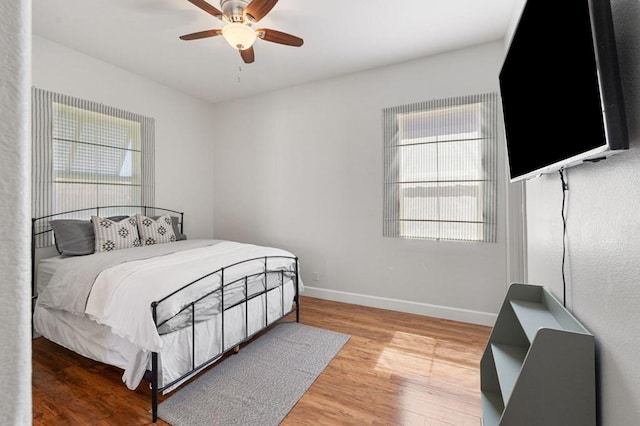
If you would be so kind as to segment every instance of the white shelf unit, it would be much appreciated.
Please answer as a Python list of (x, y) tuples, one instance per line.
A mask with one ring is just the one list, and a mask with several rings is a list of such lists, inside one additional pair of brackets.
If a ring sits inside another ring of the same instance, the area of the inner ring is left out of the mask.
[(523, 284), (512, 284), (503, 303), (481, 361), (481, 388), (484, 426), (590, 426), (596, 424), (595, 359), (594, 337), (580, 323), (557, 299), (542, 286)]

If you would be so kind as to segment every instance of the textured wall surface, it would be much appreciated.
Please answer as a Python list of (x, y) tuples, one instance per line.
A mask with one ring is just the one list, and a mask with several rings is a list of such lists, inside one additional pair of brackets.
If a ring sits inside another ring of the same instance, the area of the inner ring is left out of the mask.
[(31, 425), (31, 338), (30, 315), (30, 259), (29, 238), (30, 233), (29, 208), (29, 151), (30, 57), (30, 42), (31, 32), (30, 1), (2, 1), (0, 5), (0, 216), (7, 219), (7, 225), (0, 228), (0, 366), (0, 425)]
[[(637, 357), (640, 344), (640, 27), (640, 2), (636, 0), (612, 0), (612, 4), (630, 138), (630, 150), (600, 163), (580, 166), (568, 170), (569, 189), (568, 216), (567, 301), (570, 309), (597, 338), (598, 406), (599, 424), (609, 426), (638, 424), (640, 417), (640, 364)], [(558, 174), (530, 180), (527, 184), (527, 197), (529, 282), (547, 286), (557, 297), (562, 298), (561, 259), (562, 255), (561, 186)]]

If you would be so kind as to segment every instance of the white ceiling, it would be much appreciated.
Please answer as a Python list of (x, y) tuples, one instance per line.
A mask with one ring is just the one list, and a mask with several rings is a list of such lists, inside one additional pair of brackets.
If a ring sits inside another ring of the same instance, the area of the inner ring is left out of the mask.
[[(237, 52), (220, 37), (189, 41), (178, 40), (180, 35), (220, 27), (224, 24), (185, 0), (33, 0), (33, 33), (86, 54), (210, 102), (218, 102), (405, 61), (481, 43), (501, 39), (505, 35), (515, 0), (281, 0), (258, 25), (294, 34), (304, 39), (304, 46), (297, 48), (257, 40), (255, 46), (256, 63), (245, 65)], [(219, 10), (219, 0), (209, 0)]]

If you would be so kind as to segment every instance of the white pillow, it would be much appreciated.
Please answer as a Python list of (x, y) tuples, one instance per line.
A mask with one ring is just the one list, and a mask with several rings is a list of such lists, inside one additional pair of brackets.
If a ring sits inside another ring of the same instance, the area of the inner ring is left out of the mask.
[(162, 215), (155, 220), (137, 213), (136, 218), (141, 241), (142, 245), (151, 245), (172, 242), (176, 241), (176, 237), (173, 230), (172, 220), (169, 214)]
[(110, 219), (92, 216), (91, 223), (92, 221), (95, 237), (95, 252), (103, 252), (121, 249), (142, 246), (138, 232), (136, 218), (132, 216), (116, 222)]

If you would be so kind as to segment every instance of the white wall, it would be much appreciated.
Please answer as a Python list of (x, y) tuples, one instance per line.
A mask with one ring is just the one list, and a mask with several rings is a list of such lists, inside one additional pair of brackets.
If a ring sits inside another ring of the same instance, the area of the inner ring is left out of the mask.
[[(578, 166), (567, 171), (569, 183), (568, 221), (567, 306), (596, 337), (597, 349), (598, 407), (599, 424), (609, 426), (624, 426), (638, 423), (640, 416), (640, 365), (637, 360), (640, 346), (640, 168), (640, 53), (640, 2), (636, 0), (612, 0), (613, 12), (631, 145), (630, 151), (596, 164)], [(529, 282), (546, 286), (562, 301), (561, 258), (562, 254), (561, 189), (559, 177), (556, 174), (527, 181), (528, 276)]]
[(0, 214), (7, 221), (5, 226), (0, 227), (0, 318), (0, 392), (0, 425), (30, 425), (32, 420), (31, 399), (30, 265), (29, 261), (30, 221), (29, 131), (30, 127), (30, 40), (31, 36), (30, 19), (31, 1), (0, 2), (0, 123)]
[[(215, 237), (278, 246), (291, 250), (300, 257), (304, 281), (310, 295), (443, 317), (492, 324), (507, 286), (504, 204), (505, 200), (504, 176), (500, 170), (498, 243), (490, 244), (409, 240), (382, 238), (382, 108), (436, 98), (497, 91), (497, 77), (504, 50), (501, 41), (429, 58), (292, 88), (218, 105), (214, 113), (216, 132), (214, 155)], [(319, 272), (320, 281), (313, 282), (313, 272)]]
[(212, 105), (180, 92), (40, 37), (33, 36), (33, 86), (101, 103), (155, 118), (156, 146), (156, 206), (185, 211), (185, 232), (192, 238), (210, 238), (213, 234), (213, 192), (211, 183), (213, 179), (213, 149), (214, 129), (211, 123)]

